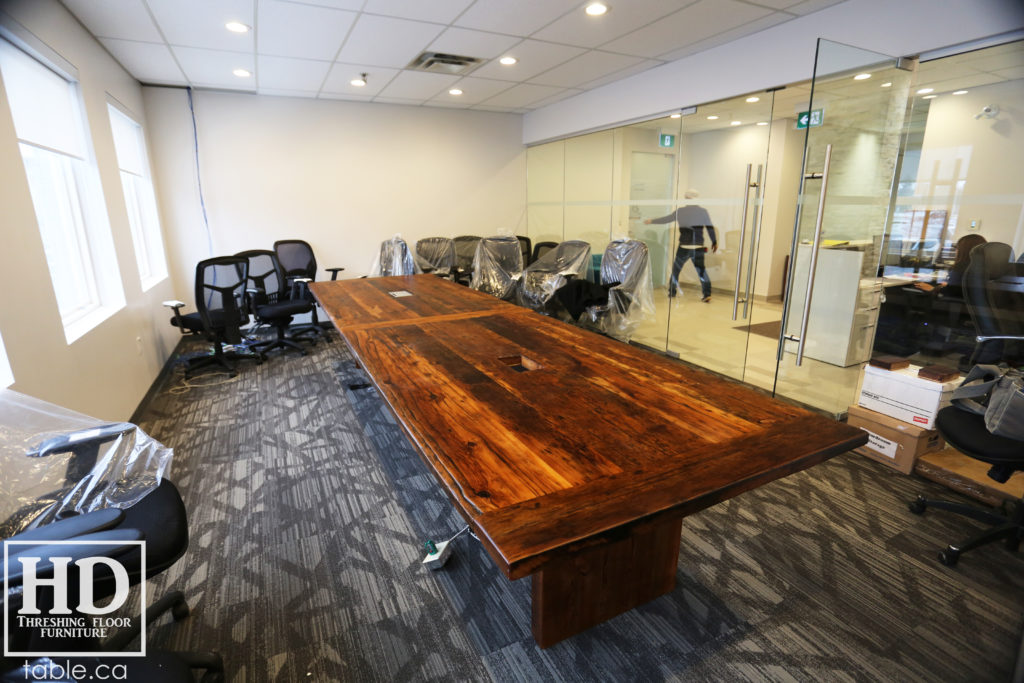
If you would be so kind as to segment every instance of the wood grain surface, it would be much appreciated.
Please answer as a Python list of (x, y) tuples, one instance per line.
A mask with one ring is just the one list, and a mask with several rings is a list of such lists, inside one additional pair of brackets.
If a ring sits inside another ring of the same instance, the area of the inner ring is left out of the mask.
[[(866, 433), (768, 397), (747, 387), (689, 367), (665, 357), (550, 319), (430, 275), (314, 283), (313, 291), (423, 457), (503, 572), (514, 580), (565, 560), (566, 555), (619, 540), (633, 527), (684, 516), (865, 443)], [(407, 290), (413, 296), (394, 298), (388, 291)]]

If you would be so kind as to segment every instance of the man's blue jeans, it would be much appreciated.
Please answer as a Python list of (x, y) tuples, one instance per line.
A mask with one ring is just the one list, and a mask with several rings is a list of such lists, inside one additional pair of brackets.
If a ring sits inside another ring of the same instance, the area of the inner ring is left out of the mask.
[(678, 286), (678, 277), (686, 261), (692, 258), (701, 286), (703, 298), (711, 296), (711, 283), (705, 267), (705, 248), (686, 249), (680, 246), (677, 250), (669, 283), (669, 297), (675, 297)]

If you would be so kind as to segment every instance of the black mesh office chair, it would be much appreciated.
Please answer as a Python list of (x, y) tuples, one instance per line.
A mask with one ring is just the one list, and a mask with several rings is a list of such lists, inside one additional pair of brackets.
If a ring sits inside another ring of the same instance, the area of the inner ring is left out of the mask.
[[(965, 455), (991, 465), (987, 476), (1000, 483), (1005, 483), (1015, 472), (1024, 470), (1024, 442), (991, 434), (986, 427), (984, 416), (965, 411), (952, 405), (939, 411), (936, 418), (936, 426), (948, 443)], [(1012, 514), (1004, 515), (961, 503), (928, 499), (920, 496), (908, 506), (912, 513), (921, 514), (930, 507), (951, 511), (988, 524), (990, 528), (962, 542), (950, 545), (939, 553), (940, 562), (948, 566), (954, 566), (963, 552), (1005, 538), (1006, 547), (1011, 551), (1017, 551), (1024, 536), (1024, 499), (1017, 501)]]
[[(312, 247), (304, 240), (290, 239), (274, 241), (273, 249), (290, 287), (300, 283), (316, 281), (317, 263)], [(317, 337), (327, 337), (319, 322), (316, 302), (307, 286), (300, 285), (300, 292), (313, 306), (311, 313), (311, 323), (307, 325), (296, 325), (291, 328), (292, 337), (312, 336)], [(339, 272), (344, 270), (343, 266), (324, 269), (330, 273), (332, 281), (336, 280)]]
[(555, 293), (571, 279), (585, 280), (590, 265), (591, 249), (589, 242), (570, 240), (561, 243), (523, 270), (517, 293), (517, 301), (520, 305), (542, 313), (554, 315), (553, 305), (557, 303), (554, 297)]
[[(100, 555), (115, 557), (127, 571), (130, 585), (134, 586), (170, 568), (186, 552), (189, 541), (186, 509), (178, 491), (169, 480), (163, 479), (156, 488), (125, 509), (105, 508), (79, 515), (72, 514), (55, 519), (45, 514), (33, 517), (30, 528), (6, 540), (32, 541), (34, 546), (12, 545), (9, 549), (30, 554), (54, 540), (97, 541), (145, 541), (145, 574), (142, 569), (142, 550), (135, 544), (120, 546), (74, 546), (69, 552), (78, 552), (80, 557)], [(68, 470), (72, 489), (90, 475), (105, 477), (106, 469), (94, 474), (98, 453), (103, 445), (136, 428), (129, 423), (115, 423), (51, 437), (29, 449), (25, 457), (44, 458), (62, 454), (70, 455)], [(191, 681), (191, 668), (208, 670), (203, 680), (209, 682), (222, 680), (223, 665), (220, 656), (213, 653), (194, 653), (188, 654), (153, 653), (145, 658), (118, 658), (134, 674), (130, 680), (165, 681)], [(122, 629), (104, 641), (86, 637), (73, 648), (65, 641), (52, 641), (33, 628), (14, 629), (11, 636), (19, 651), (45, 652), (51, 649), (118, 652), (140, 635), (141, 623), (131, 628)], [(172, 591), (146, 608), (146, 620), (150, 623), (169, 611), (177, 621), (190, 615), (182, 592)], [(114, 594), (116, 586), (113, 575), (104, 569), (93, 574), (93, 601), (101, 602)], [(90, 670), (100, 664), (111, 664), (111, 658), (80, 657), (73, 660)], [(9, 580), (20, 581), (21, 565), (12, 558), (6, 569)], [(22, 596), (16, 592), (6, 595), (7, 608), (16, 608)], [(0, 672), (10, 672), (12, 662), (4, 659)], [(37, 575), (45, 575), (47, 567), (37, 564)]]
[(548, 241), (544, 241), (534, 244), (532, 253), (528, 262), (531, 264), (535, 262), (549, 251), (558, 246), (558, 242)]
[[(308, 351), (288, 335), (288, 329), (295, 315), (310, 313), (313, 309), (313, 303), (300, 293), (301, 282), (290, 287), (273, 250), (247, 250), (235, 255), (248, 261), (248, 282), (247, 289), (249, 307), (258, 322), (273, 326), (277, 334), (275, 339), (256, 343), (252, 346), (263, 353), (279, 348), (297, 350), (304, 356)], [(315, 344), (315, 339), (307, 339), (310, 343)]]
[(456, 253), (456, 282), (467, 285), (470, 283), (477, 246), (481, 239), (479, 236), (467, 235), (458, 236), (453, 239)]
[(471, 288), (487, 293), (507, 301), (514, 300), (523, 268), (522, 251), (519, 240), (513, 236), (498, 236), (481, 239), (477, 247), (472, 269)]
[(418, 240), (415, 247), (417, 261), (422, 272), (433, 274), (451, 279), (455, 277), (456, 261), (456, 251), (453, 239), (445, 237), (430, 237)]
[(622, 341), (630, 340), (639, 325), (655, 316), (653, 285), (648, 246), (643, 241), (624, 239), (611, 242), (606, 248), (601, 263), (600, 283), (608, 288), (608, 304), (588, 308), (588, 321), (601, 332)]
[(1015, 362), (1024, 359), (1020, 339), (1024, 334), (1024, 286), (1016, 275), (1016, 267), (1012, 260), (1013, 252), (1009, 245), (997, 241), (976, 246), (970, 253), (970, 261), (963, 277), (963, 294), (978, 337), (973, 353), (963, 369), (968, 369), (975, 364), (1005, 361)]
[(205, 335), (213, 345), (213, 354), (187, 359), (185, 370), (186, 378), (197, 370), (214, 364), (234, 376), (238, 373), (232, 361), (255, 360), (258, 364), (263, 358), (259, 352), (240, 353), (233, 349), (228, 351), (223, 348), (225, 344), (238, 345), (243, 342), (241, 328), (249, 323), (245, 294), (248, 264), (244, 258), (230, 256), (207, 259), (198, 263), (196, 267), (194, 292), (197, 312), (182, 314), (180, 309), (186, 305), (180, 301), (167, 301), (163, 303), (175, 312), (170, 324), (179, 327), (184, 335), (188, 332)]

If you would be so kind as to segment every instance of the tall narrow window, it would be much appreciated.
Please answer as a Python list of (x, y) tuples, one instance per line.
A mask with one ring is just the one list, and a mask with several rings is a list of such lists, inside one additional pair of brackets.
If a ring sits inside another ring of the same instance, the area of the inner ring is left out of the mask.
[(10, 386), (14, 381), (13, 373), (10, 367), (2, 337), (0, 335), (0, 390)]
[(143, 290), (147, 290), (168, 276), (162, 238), (142, 127), (135, 121), (112, 105), (108, 105), (113, 135), (128, 216)]
[(95, 163), (87, 142), (85, 121), (75, 84), (11, 44), (0, 39), (0, 68), (9, 102), (53, 287), (68, 343), (72, 342), (123, 306), (125, 302), (107, 215)]

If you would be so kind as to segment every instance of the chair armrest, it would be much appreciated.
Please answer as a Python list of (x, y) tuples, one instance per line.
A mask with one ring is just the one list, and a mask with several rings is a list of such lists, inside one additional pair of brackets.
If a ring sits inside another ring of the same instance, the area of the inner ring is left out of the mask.
[(51, 438), (44, 441), (26, 453), (26, 457), (46, 457), (53, 453), (72, 452), (76, 453), (85, 448), (95, 447), (119, 437), (136, 429), (134, 424), (125, 422), (103, 425), (98, 427), (85, 429)]
[(184, 324), (180, 311), (180, 309), (186, 305), (184, 302), (177, 300), (169, 300), (162, 302), (162, 305), (172, 309), (173, 310), (175, 323), (183, 336), (188, 332)]
[(104, 531), (116, 526), (125, 518), (125, 513), (117, 508), (105, 508), (84, 514), (71, 516), (40, 527), (24, 531), (4, 540), (13, 541), (40, 541), (41, 545), (44, 541), (58, 540), (65, 540), (86, 534)]
[(309, 283), (313, 281), (312, 278), (304, 277), (297, 277), (292, 280), (291, 290), (289, 296), (290, 300), (307, 299), (311, 299), (311, 293), (309, 289)]
[(345, 268), (341, 267), (334, 267), (332, 268), (325, 268), (326, 271), (331, 273), (331, 281), (337, 280), (338, 272), (345, 270)]
[(993, 340), (1009, 340), (1024, 341), (1024, 336), (1003, 335), (999, 335), (985, 336), (980, 335), (975, 338), (977, 342), (985, 342)]

